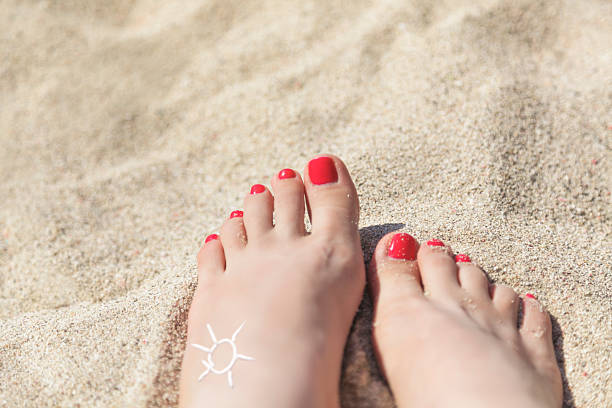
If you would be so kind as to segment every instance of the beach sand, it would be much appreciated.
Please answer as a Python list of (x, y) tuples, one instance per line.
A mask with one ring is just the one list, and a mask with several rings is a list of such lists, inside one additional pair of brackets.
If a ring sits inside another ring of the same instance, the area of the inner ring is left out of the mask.
[[(0, 369), (0, 407), (112, 407), (173, 406), (177, 400), (177, 380), (185, 339), (186, 315), (196, 282), (195, 255), (206, 234), (215, 232), (231, 210), (239, 208), (251, 184), (266, 182), (282, 167), (302, 169), (310, 157), (321, 152), (335, 153), (346, 161), (360, 193), (362, 242), (367, 260), (380, 235), (398, 228), (422, 240), (436, 236), (485, 268), (492, 281), (534, 293), (553, 316), (556, 351), (564, 374), (566, 407), (612, 407), (612, 241), (611, 237), (612, 41), (612, 4), (608, 1), (303, 1), (281, 2), (112, 0), (52, 1), (3, 0), (0, 10)], [(370, 343), (371, 302), (365, 296), (346, 349), (341, 391), (343, 407), (393, 407), (391, 395), (377, 368)]]

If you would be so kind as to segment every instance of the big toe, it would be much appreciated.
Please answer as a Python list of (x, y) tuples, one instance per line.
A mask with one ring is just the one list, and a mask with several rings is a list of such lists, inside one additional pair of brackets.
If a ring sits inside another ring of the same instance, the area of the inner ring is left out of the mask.
[[(397, 329), (405, 327), (411, 320), (412, 315), (421, 317), (418, 311), (420, 307), (426, 300), (422, 288), (418, 264), (416, 260), (419, 244), (413, 237), (405, 233), (391, 233), (384, 236), (379, 242), (374, 252), (368, 268), (368, 276), (370, 292), (374, 305), (374, 311), (372, 331), (372, 338), (379, 366), (383, 372), (391, 382), (398, 378), (402, 377), (402, 366), (396, 352), (406, 349), (405, 338), (397, 335)], [(396, 383), (391, 384), (392, 388), (401, 386)]]
[(368, 269), (368, 277), (371, 294), (376, 307), (377, 314), (382, 313), (386, 305), (395, 304), (399, 301), (403, 302), (411, 297), (422, 297), (423, 294), (418, 266), (416, 260), (419, 244), (413, 237), (405, 233), (391, 233), (384, 236), (377, 245)]
[(304, 176), (306, 195), (306, 200), (311, 221), (313, 234), (333, 236), (342, 236), (343, 234), (358, 235), (359, 206), (356, 189), (345, 165), (340, 159), (332, 155), (324, 155), (315, 158), (310, 161), (305, 169)]

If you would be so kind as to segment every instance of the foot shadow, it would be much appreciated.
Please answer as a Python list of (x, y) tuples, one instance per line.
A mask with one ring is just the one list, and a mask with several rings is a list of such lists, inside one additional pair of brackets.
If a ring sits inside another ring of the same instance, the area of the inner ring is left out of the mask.
[(399, 230), (405, 227), (405, 224), (401, 223), (389, 223), (385, 224), (375, 225), (362, 228), (359, 230), (364, 259), (365, 263), (368, 264), (378, 243), (383, 236), (391, 232)]
[(180, 294), (172, 309), (165, 329), (166, 331), (163, 350), (159, 358), (156, 375), (153, 381), (153, 391), (149, 397), (146, 406), (149, 407), (174, 407), (178, 406), (179, 393), (179, 383), (181, 368), (187, 335), (187, 323), (188, 311), (195, 291), (196, 283), (195, 279), (191, 284), (186, 287), (184, 292)]
[(552, 327), (553, 344), (554, 346), (557, 363), (560, 369), (563, 385), (563, 408), (576, 408), (573, 394), (569, 386), (566, 375), (565, 359), (563, 350), (564, 340), (563, 332), (557, 320), (553, 315), (549, 314), (551, 319)]
[[(373, 305), (367, 283), (364, 295), (354, 320), (344, 353), (340, 391), (341, 407), (346, 408), (368, 407), (387, 408), (392, 408), (396, 407), (389, 387), (378, 366), (374, 349), (372, 345), (372, 332), (371, 327), (373, 316)], [(360, 229), (361, 244), (364, 256), (364, 260), (368, 265), (377, 244), (384, 235), (403, 228), (406, 224), (394, 223), (370, 226)]]

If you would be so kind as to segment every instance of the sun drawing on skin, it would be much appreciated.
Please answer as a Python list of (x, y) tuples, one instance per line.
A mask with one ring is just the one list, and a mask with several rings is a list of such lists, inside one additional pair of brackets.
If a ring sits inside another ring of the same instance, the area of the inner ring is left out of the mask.
[[(198, 344), (190, 344), (194, 347), (209, 354), (207, 360), (201, 360), (202, 364), (207, 368), (198, 378), (198, 382), (211, 372), (220, 375), (227, 373), (228, 377), (228, 383), (231, 389), (233, 387), (232, 368), (238, 359), (251, 361), (256, 359), (238, 353), (235, 343), (235, 340), (238, 334), (246, 323), (246, 321), (244, 321), (233, 334), (231, 338), (224, 338), (218, 341), (210, 325), (206, 324), (208, 330), (213, 343), (213, 345), (209, 348), (203, 346)], [(232, 348), (232, 357), (229, 363), (222, 369), (216, 369), (212, 360), (213, 353), (217, 347), (224, 343), (228, 343)]]

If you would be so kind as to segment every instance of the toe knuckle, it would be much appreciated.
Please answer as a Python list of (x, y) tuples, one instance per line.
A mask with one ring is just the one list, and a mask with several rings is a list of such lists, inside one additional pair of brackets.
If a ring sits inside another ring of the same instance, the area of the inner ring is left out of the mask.
[(496, 290), (501, 294), (508, 298), (514, 299), (514, 298), (518, 296), (514, 289), (508, 286), (504, 285), (498, 285)]
[(328, 262), (335, 265), (346, 266), (352, 265), (361, 260), (358, 253), (353, 246), (344, 242), (336, 243), (330, 246), (327, 253), (328, 257)]
[(322, 266), (341, 270), (347, 267), (354, 266), (361, 262), (362, 262), (361, 252), (355, 246), (348, 242), (340, 241), (335, 241), (323, 240), (316, 243), (311, 253), (314, 259)]

